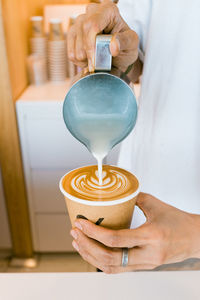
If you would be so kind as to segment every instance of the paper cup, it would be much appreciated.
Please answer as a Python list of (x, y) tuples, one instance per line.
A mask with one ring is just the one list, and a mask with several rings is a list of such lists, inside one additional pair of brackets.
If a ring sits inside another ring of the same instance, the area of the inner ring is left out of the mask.
[(61, 179), (59, 184), (61, 192), (62, 192), (65, 198), (66, 203), (68, 210), (69, 216), (71, 221), (72, 227), (74, 227), (74, 223), (77, 218), (87, 219), (96, 224), (107, 228), (114, 229), (126, 229), (130, 228), (131, 223), (135, 205), (136, 203), (137, 195), (139, 194), (140, 188), (138, 179), (134, 176), (138, 183), (138, 187), (136, 191), (128, 196), (117, 200), (108, 201), (110, 200), (102, 201), (90, 201), (75, 197), (65, 191), (64, 186), (63, 186), (67, 177), (73, 170), (64, 175)]
[(52, 41), (60, 41), (64, 40), (64, 35), (62, 27), (62, 23), (60, 19), (50, 19), (50, 28), (49, 39)]
[(36, 54), (41, 56), (45, 58), (47, 58), (47, 41), (46, 37), (42, 37), (38, 38), (31, 38), (30, 40), (30, 44), (31, 52), (32, 54)]
[(32, 37), (36, 37), (36, 38), (44, 36), (43, 20), (43, 17), (41, 16), (34, 16), (30, 18), (32, 26)]

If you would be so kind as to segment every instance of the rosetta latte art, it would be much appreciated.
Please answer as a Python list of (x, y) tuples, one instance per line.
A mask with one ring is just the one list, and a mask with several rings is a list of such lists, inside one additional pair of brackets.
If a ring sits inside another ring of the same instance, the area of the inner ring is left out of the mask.
[(128, 196), (136, 191), (138, 187), (138, 182), (135, 176), (123, 169), (117, 167), (105, 165), (103, 167), (103, 184), (99, 186), (99, 182), (97, 166), (89, 166), (78, 169), (73, 171), (68, 174), (64, 187), (67, 192), (76, 197), (92, 201), (107, 201), (119, 199)]

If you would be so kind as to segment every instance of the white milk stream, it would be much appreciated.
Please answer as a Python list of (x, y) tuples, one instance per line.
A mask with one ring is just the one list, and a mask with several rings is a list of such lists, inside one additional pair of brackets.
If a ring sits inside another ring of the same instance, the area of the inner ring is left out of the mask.
[(108, 152), (112, 149), (114, 145), (118, 143), (125, 134), (127, 130), (127, 124), (124, 119), (120, 114), (109, 114), (105, 115), (102, 122), (102, 118), (95, 114), (91, 116), (91, 114), (79, 119), (79, 124), (77, 128), (78, 132), (85, 144), (92, 154), (97, 160), (98, 164), (98, 169), (99, 185), (103, 185), (102, 172), (102, 165), (103, 159), (107, 156)]

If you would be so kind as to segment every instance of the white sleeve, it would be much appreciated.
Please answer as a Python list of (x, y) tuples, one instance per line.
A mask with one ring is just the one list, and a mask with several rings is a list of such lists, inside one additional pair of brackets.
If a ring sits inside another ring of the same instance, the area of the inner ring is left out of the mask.
[(140, 42), (139, 47), (139, 56), (142, 61), (144, 61), (146, 40), (147, 40), (148, 29), (150, 20), (151, 12), (152, 5), (151, 0), (119, 0), (118, 7), (119, 7), (120, 13), (123, 18), (130, 28), (136, 32), (138, 34)]

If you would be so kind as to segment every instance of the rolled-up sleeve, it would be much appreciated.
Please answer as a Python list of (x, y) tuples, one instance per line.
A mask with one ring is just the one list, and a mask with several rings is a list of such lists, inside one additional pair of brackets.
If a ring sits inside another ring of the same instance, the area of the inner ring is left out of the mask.
[(119, 0), (118, 6), (120, 11), (120, 13), (123, 18), (131, 29), (135, 31), (138, 34), (140, 42), (139, 45), (139, 55), (141, 60), (144, 61), (146, 41), (147, 39), (151, 13), (152, 4), (152, 0)]

